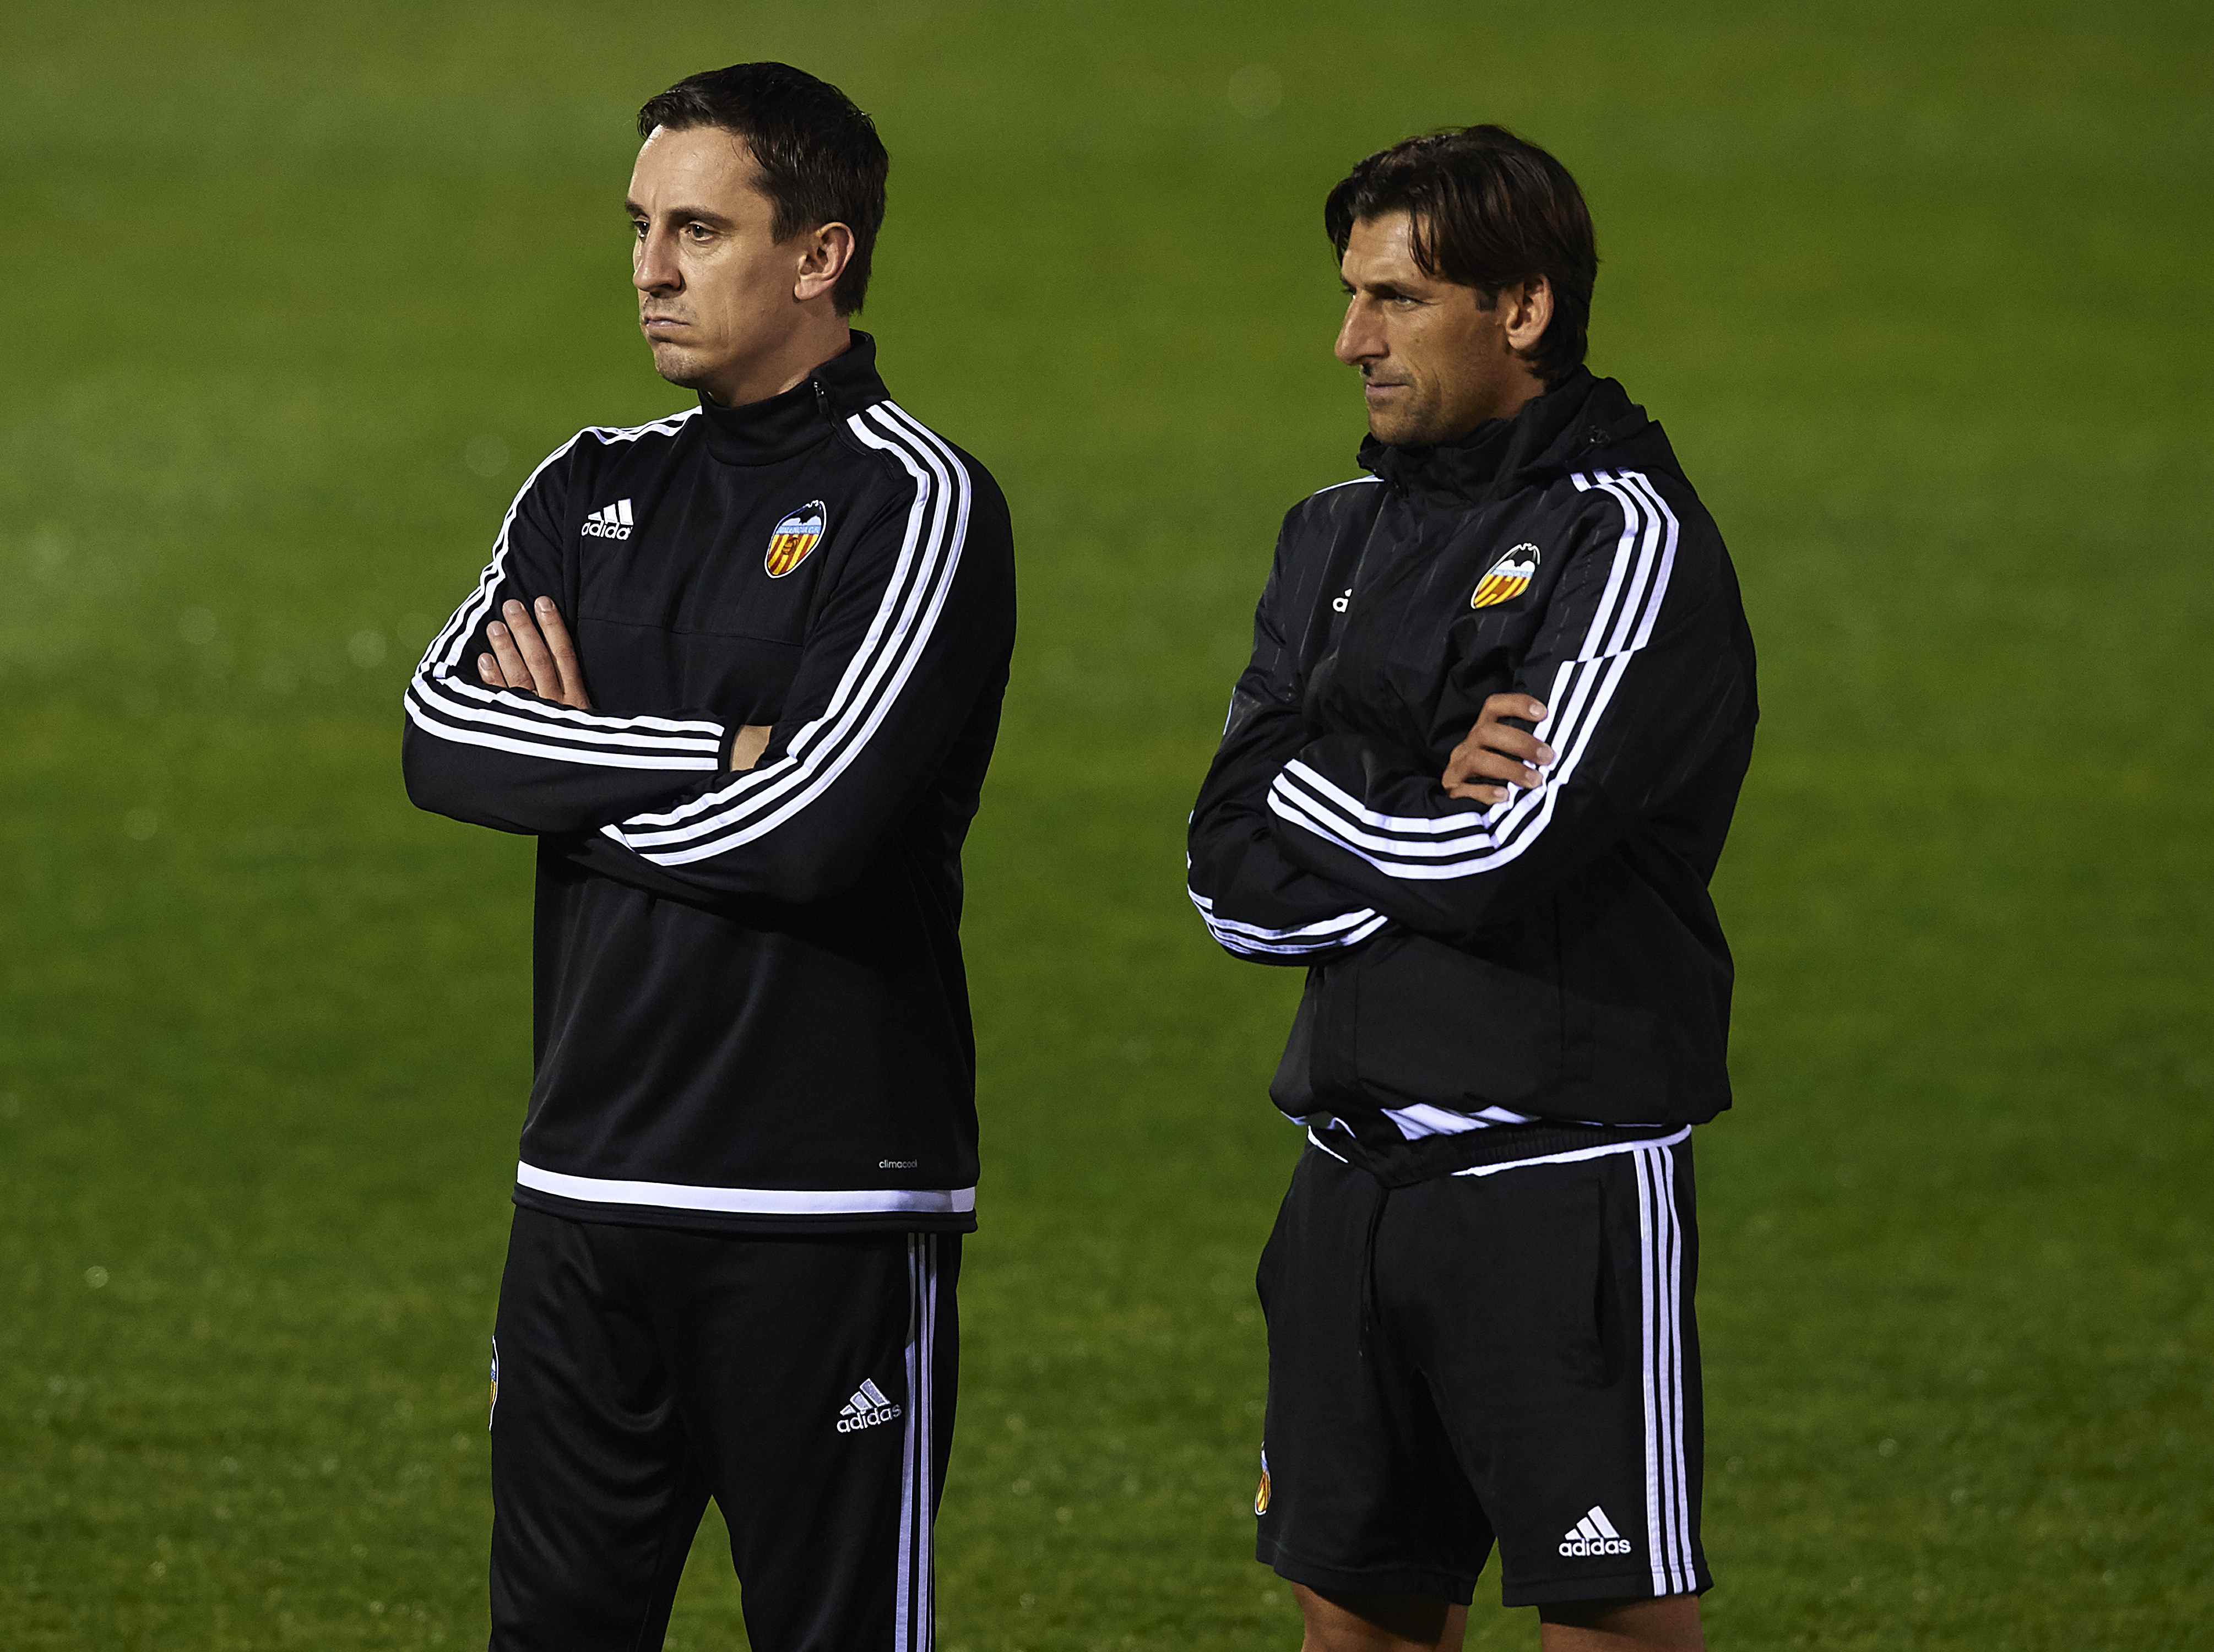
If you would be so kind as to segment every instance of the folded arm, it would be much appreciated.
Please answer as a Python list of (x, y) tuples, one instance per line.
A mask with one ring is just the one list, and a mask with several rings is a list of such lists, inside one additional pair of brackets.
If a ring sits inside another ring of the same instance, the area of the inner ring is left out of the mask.
[(1486, 768), (1458, 752), (1443, 776), (1432, 762), (1350, 734), (1330, 734), (1306, 743), (1274, 777), (1268, 790), (1273, 841), (1288, 862), (1340, 885), (1390, 917), (1441, 939), (1461, 939), (1551, 890), (1610, 849), (1673, 777), (1695, 768), (1749, 693), (1701, 610), (1712, 591), (1685, 589), (1675, 578), (1679, 523), (1654, 486), (1635, 472), (1575, 479), (1619, 509), (1594, 511), (1553, 597), (1538, 642), (1517, 671), (1517, 688), (1543, 707), (1529, 737), (1530, 784), (1489, 785)]
[[(431, 644), (406, 689), (403, 768), (409, 793), (419, 806), (474, 823), (520, 833), (561, 833), (591, 827), (676, 794), (689, 778), (726, 766), (734, 730), (706, 708), (670, 708), (625, 713), (595, 707), (558, 609), (573, 606), (577, 572), (564, 551), (552, 481), (566, 446), (535, 471), (511, 505), (480, 581)], [(533, 613), (553, 627), (546, 639), (532, 621)], [(561, 657), (549, 645), (558, 635)]]
[(1275, 841), (1267, 802), (1270, 780), (1309, 740), (1300, 710), (1305, 685), (1295, 655), (1286, 645), (1279, 612), (1281, 560), (1257, 606), (1252, 658), (1236, 685), (1220, 743), (1190, 817), (1188, 835), (1188, 891), (1214, 939), (1233, 955), (1263, 964), (1320, 964), (1372, 938), (1387, 921), (1379, 912), (1336, 880), (1291, 861)]
[(780, 718), (768, 731), (750, 768), (692, 785), (571, 841), (568, 853), (594, 871), (709, 902), (758, 896), (792, 902), (821, 899), (859, 877), (894, 823), (921, 798), (951, 751), (1003, 688), (1013, 627), (1011, 533), (998, 491), (935, 437), (881, 407), (853, 420), (857, 436), (890, 456), (908, 475), (913, 493), (861, 535), (816, 615)]

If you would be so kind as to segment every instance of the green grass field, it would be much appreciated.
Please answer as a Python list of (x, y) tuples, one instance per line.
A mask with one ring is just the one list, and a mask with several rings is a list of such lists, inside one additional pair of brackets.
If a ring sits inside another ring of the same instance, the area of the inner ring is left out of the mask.
[[(2214, 26), (2203, 7), (1972, 3), (1827, 9), (1112, 4), (1067, 14), (947, 0), (788, 7), (25, 5), (0, 23), (0, 1645), (10, 1649), (405, 1648), (481, 1644), (487, 1500), (483, 1370), (528, 1067), (528, 845), (413, 812), (397, 776), (400, 685), (533, 460), (584, 422), (628, 423), (677, 407), (632, 330), (621, 201), (639, 101), (694, 68), (781, 56), (841, 83), (878, 116), (896, 161), (871, 327), (896, 394), (991, 465), (1015, 506), (1025, 615), (1006, 733), (969, 860), (988, 1168), (967, 1272), (962, 1428), (940, 1530), (943, 1644), (959, 1652), (1294, 1647), (1289, 1592), (1249, 1557), (1263, 1344), (1250, 1273), (1299, 1140), (1263, 1093), (1298, 982), (1215, 953), (1181, 894), (1181, 840), (1282, 508), (1350, 468), (1361, 411), (1328, 347), (1339, 305), (1318, 202), (1351, 159), (1420, 127), (1501, 119), (1561, 153), (1592, 198), (1604, 256), (1592, 358), (1660, 417), (1734, 548), (1763, 655), (1766, 721), (1718, 891), (1740, 957), (1736, 1110), (1702, 1134), (1711, 1642), (1719, 1648), (2132, 1649), (2214, 1644), (2214, 1031), (2209, 991), (2213, 437), (2205, 269), (2214, 251)], [(685, 1652), (744, 1643), (712, 1516), (670, 1631)], [(1470, 1644), (1535, 1646), (1486, 1581)]]

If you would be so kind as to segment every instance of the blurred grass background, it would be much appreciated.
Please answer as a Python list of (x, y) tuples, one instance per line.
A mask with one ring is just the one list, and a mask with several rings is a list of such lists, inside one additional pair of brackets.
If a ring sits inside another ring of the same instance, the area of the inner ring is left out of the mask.
[[(1763, 654), (1766, 721), (1718, 891), (1740, 959), (1736, 1111), (1703, 1133), (1711, 1638), (1717, 1647), (2058, 1649), (2205, 1645), (2214, 1606), (2214, 1307), (2210, 1307), (2209, 646), (2210, 15), (2185, 4), (1877, 3), (1851, 9), (1105, 4), (1075, 13), (948, 0), (786, 7), (670, 4), (19, 5), (0, 21), (0, 1643), (20, 1649), (457, 1647), (483, 1639), (484, 1362), (528, 1064), (528, 846), (411, 811), (396, 774), (399, 687), (432, 626), (470, 584), (511, 488), (571, 431), (677, 407), (633, 332), (621, 202), (639, 101), (695, 68), (780, 57), (837, 81), (880, 119), (896, 166), (870, 311), (894, 393), (993, 467), (1016, 509), (1025, 617), (1005, 737), (969, 860), (988, 1172), (967, 1270), (962, 1429), (940, 1531), (943, 1644), (966, 1652), (1294, 1646), (1288, 1591), (1249, 1558), (1263, 1345), (1250, 1270), (1299, 1141), (1263, 1093), (1298, 982), (1215, 954), (1181, 896), (1181, 838), (1283, 507), (1351, 473), (1360, 407), (1328, 347), (1339, 305), (1318, 202), (1350, 161), (1415, 129), (1499, 119), (1558, 151), (1591, 196), (1604, 254), (1592, 359), (1661, 418), (1734, 548)], [(712, 1516), (670, 1631), (685, 1652), (744, 1643)], [(1470, 1644), (1534, 1644), (1484, 1585)]]

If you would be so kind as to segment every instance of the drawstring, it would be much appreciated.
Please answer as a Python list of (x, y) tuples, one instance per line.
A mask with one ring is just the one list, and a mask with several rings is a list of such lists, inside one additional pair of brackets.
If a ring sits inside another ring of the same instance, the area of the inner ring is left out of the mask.
[[(1367, 1224), (1361, 1266), (1362, 1319), (1359, 1354), (1363, 1361), (1373, 1361), (1369, 1380), (1385, 1397), (1385, 1425), (1398, 1450), (1413, 1454), (1420, 1451), (1419, 1432), (1410, 1425), (1409, 1397), (1403, 1389), (1391, 1338), (1382, 1333), (1376, 1297), (1376, 1239), (1394, 1189), (1385, 1184)], [(1422, 1371), (1418, 1364), (1405, 1374), (1405, 1378), (1419, 1386)]]
[(1392, 1189), (1385, 1184), (1367, 1222), (1361, 1264), (1361, 1357), (1367, 1359), (1372, 1344), (1377, 1350), (1379, 1362), (1389, 1344), (1376, 1335), (1375, 1280), (1375, 1255), (1378, 1233)]

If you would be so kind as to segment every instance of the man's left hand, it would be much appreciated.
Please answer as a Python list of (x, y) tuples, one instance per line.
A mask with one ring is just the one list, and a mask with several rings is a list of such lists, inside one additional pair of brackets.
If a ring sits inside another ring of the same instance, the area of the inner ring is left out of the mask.
[(1505, 801), (1510, 795), (1509, 786), (1533, 789), (1543, 780), (1542, 768), (1554, 762), (1554, 750), (1532, 734), (1503, 721), (1510, 717), (1535, 725), (1544, 720), (1548, 710), (1543, 703), (1526, 694), (1509, 693), (1489, 695), (1467, 737), (1452, 752), (1440, 781), (1449, 796), (1491, 805)]

